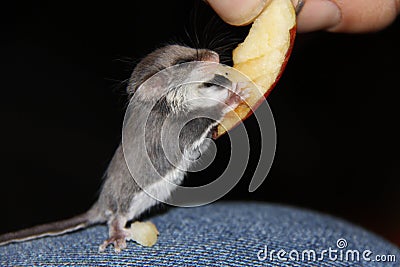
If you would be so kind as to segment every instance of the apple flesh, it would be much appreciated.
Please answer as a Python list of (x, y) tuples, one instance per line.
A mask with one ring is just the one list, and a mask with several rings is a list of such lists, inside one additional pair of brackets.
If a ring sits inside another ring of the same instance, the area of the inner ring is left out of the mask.
[(214, 139), (222, 135), (252, 114), (255, 109), (262, 103), (271, 91), (279, 79), (283, 71), (290, 56), (296, 33), (296, 14), (291, 0), (272, 0), (269, 4), (256, 19), (253, 23), (248, 34), (243, 43), (239, 44), (233, 51), (233, 68), (239, 71), (248, 77), (255, 85), (256, 90), (250, 90), (248, 98), (233, 111), (225, 115), (214, 134)]

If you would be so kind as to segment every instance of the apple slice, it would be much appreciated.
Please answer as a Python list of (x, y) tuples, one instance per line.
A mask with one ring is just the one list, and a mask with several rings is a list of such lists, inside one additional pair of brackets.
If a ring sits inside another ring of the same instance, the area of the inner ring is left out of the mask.
[(149, 222), (151, 221), (143, 222), (135, 221), (135, 222), (131, 224), (130, 228), (127, 229), (129, 234), (127, 238), (128, 241), (131, 240), (135, 241), (141, 245), (150, 247), (154, 245), (157, 241), (159, 233), (158, 230), (154, 224), (155, 223)]
[(233, 51), (233, 68), (238, 70), (254, 82), (256, 90), (251, 89), (249, 95), (245, 103), (240, 104), (235, 110), (227, 114), (223, 119), (214, 134), (214, 138), (217, 138), (232, 128), (252, 114), (254, 110), (258, 107), (271, 91), (279, 79), (285, 67), (291, 52), (296, 33), (296, 14), (291, 0), (272, 0), (269, 4), (256, 19), (253, 23), (248, 34), (243, 43), (239, 44)]

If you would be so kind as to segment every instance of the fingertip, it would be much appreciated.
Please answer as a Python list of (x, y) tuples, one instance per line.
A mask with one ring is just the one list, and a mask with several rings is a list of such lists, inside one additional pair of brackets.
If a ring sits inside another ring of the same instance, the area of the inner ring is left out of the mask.
[(342, 21), (335, 27), (328, 30), (334, 32), (358, 33), (378, 31), (390, 25), (395, 19), (398, 13), (397, 6), (400, 0), (355, 0), (342, 2), (336, 0), (342, 11)]
[(227, 23), (232, 25), (239, 26), (246, 25), (252, 22), (261, 12), (264, 8), (271, 0), (205, 0), (223, 20)]
[(297, 17), (297, 28), (298, 32), (308, 32), (322, 30), (326, 30), (334, 27), (340, 23), (342, 17), (340, 8), (333, 2), (328, 0), (307, 0), (304, 5), (301, 11)]
[(392, 23), (400, 11), (400, 0), (354, 0), (350, 1), (334, 0), (306, 0), (305, 4), (297, 19), (297, 28), (299, 32), (308, 32), (322, 30), (332, 32), (355, 33), (371, 32), (383, 29)]

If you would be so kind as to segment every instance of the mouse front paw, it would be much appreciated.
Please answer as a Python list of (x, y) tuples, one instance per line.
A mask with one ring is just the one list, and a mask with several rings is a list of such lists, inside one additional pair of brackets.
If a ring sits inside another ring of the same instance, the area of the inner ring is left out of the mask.
[(250, 90), (245, 82), (233, 82), (232, 85), (232, 89), (229, 90), (229, 96), (226, 102), (227, 106), (228, 104), (227, 111), (233, 110), (247, 99), (250, 95)]

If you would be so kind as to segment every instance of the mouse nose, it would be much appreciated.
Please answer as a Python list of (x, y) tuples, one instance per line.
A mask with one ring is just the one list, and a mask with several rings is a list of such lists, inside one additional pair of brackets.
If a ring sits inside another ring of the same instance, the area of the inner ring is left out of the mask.
[(214, 62), (219, 63), (219, 57), (218, 53), (217, 53), (213, 51), (209, 50), (210, 51), (207, 51), (202, 55), (201, 60), (204, 61)]

